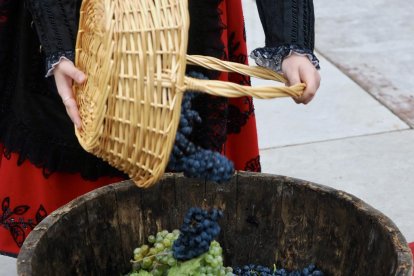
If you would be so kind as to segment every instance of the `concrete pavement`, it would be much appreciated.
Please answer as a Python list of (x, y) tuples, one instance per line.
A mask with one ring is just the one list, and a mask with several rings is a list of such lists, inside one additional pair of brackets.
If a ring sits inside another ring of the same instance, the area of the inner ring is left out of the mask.
[[(362, 199), (388, 216), (395, 222), (408, 241), (414, 241), (414, 159), (414, 79), (411, 75), (414, 70), (414, 55), (412, 49), (414, 42), (414, 25), (410, 23), (414, 7), (406, 1), (369, 0), (365, 1), (349, 0), (339, 1), (319, 0), (314, 2), (316, 13), (316, 49), (321, 60), (322, 85), (316, 98), (307, 106), (297, 105), (290, 99), (256, 101), (256, 110), (263, 171), (305, 179), (346, 191)], [(243, 0), (249, 51), (264, 44), (264, 40), (253, 0)], [(0, 256), (0, 276), (12, 276), (16, 274), (14, 259)], [(264, 84), (259, 81), (253, 81), (253, 85)]]
[[(288, 99), (279, 100), (255, 101), (263, 172), (292, 176), (330, 186), (355, 195), (382, 212), (394, 221), (408, 241), (414, 241), (414, 129), (414, 79), (412, 75), (414, 68), (414, 53), (411, 48), (414, 43), (414, 25), (410, 23), (414, 7), (410, 3), (398, 0), (392, 3), (374, 0), (365, 1), (349, 0), (342, 1), (314, 0), (316, 19), (316, 51), (321, 60), (322, 85), (316, 97), (308, 106), (297, 105)], [(244, 0), (247, 39), (249, 50), (263, 45), (264, 37), (255, 13), (254, 1)], [(264, 81), (253, 81), (254, 85), (264, 84)]]
[(14, 258), (8, 257), (1, 255), (0, 256), (0, 276), (12, 276), (17, 275), (16, 266), (16, 259)]
[(350, 76), (362, 87), (398, 116), (412, 127), (414, 126), (414, 80), (413, 76), (414, 68), (414, 53), (413, 49), (414, 41), (414, 26), (412, 18), (414, 11), (413, 2), (401, 0), (390, 1), (382, 0), (366, 0), (362, 1), (352, 0), (333, 1), (327, 0), (314, 1), (317, 17), (316, 29), (317, 33), (316, 45), (317, 49), (345, 73)]

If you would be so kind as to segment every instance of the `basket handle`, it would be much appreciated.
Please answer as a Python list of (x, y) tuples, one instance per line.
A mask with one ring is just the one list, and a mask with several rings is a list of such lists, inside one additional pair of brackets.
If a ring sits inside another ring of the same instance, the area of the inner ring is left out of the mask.
[[(285, 86), (268, 86), (256, 87), (244, 86), (229, 82), (213, 80), (202, 80), (189, 77), (185, 77), (185, 83), (186, 89), (196, 91), (204, 92), (215, 96), (232, 97), (251, 96), (257, 98), (266, 99), (282, 97), (291, 97), (296, 98), (301, 96), (306, 85), (302, 83), (289, 87)], [(254, 66), (250, 66), (238, 63), (225, 61), (212, 57), (195, 55), (187, 55), (187, 64), (200, 66), (209, 69), (225, 72), (233, 72), (258, 78), (268, 80), (274, 80), (279, 82), (286, 83), (287, 81), (283, 76), (271, 70), (262, 67)]]

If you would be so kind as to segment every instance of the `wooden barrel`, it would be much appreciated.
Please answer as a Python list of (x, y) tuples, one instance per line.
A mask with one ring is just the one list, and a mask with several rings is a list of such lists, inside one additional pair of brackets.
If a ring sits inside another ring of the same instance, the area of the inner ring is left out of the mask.
[(405, 239), (393, 222), (381, 213), (354, 196), (325, 186), (287, 177), (263, 174), (239, 173), (228, 183), (220, 185), (168, 174), (155, 186), (147, 190), (139, 189), (130, 181), (113, 184), (91, 192), (73, 201), (52, 213), (33, 230), (24, 243), (17, 261), (19, 275), (120, 275), (129, 271), (133, 248), (145, 243), (147, 236), (163, 229), (172, 230), (179, 227), (186, 212), (191, 206), (220, 207), (225, 211), (220, 223), (223, 228), (218, 241), (224, 248), (225, 265), (240, 265), (252, 263), (291, 268), (299, 268), (314, 263), (329, 275), (373, 275), (377, 276), (399, 275), (412, 276), (412, 256)]

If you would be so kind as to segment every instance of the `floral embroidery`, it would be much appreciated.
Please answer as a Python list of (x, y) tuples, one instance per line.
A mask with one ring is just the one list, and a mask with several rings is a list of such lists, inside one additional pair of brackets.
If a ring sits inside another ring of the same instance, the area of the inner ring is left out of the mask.
[[(249, 118), (254, 112), (252, 99), (249, 97), (243, 97), (243, 103), (248, 109), (247, 111), (239, 109), (241, 108), (231, 104), (230, 103), (228, 108), (227, 129), (227, 134), (236, 134), (240, 133), (243, 126), (247, 124)], [(236, 32), (231, 32), (228, 38), (228, 58), (230, 61), (245, 64), (247, 63), (247, 57), (245, 53), (240, 49), (241, 45), (241, 42), (237, 40)], [(250, 77), (238, 74), (231, 74), (229, 77), (231, 81), (235, 82), (241, 85), (250, 85)], [(245, 35), (243, 31), (243, 40)]]
[(242, 112), (238, 107), (233, 105), (229, 105), (228, 108), (228, 119), (227, 130), (228, 134), (237, 134), (241, 132), (241, 128), (247, 123), (249, 116), (248, 112)]
[(261, 172), (260, 157), (260, 155), (257, 156), (257, 157), (250, 160), (246, 163), (245, 171), (260, 172)]
[(37, 211), (34, 219), (26, 219), (22, 217), (31, 208), (27, 205), (21, 205), (11, 208), (10, 203), (10, 199), (11, 198), (7, 197), (3, 199), (1, 206), (0, 226), (8, 230), (16, 244), (20, 248), (23, 244), (24, 240), (25, 240), (28, 233), (33, 230), (36, 225), (48, 215), (44, 207), (41, 204)]
[[(236, 32), (232, 32), (229, 37), (228, 44), (228, 56), (227, 58), (229, 61), (243, 64), (247, 64), (247, 56), (244, 52), (240, 50), (241, 42), (237, 41)], [(241, 85), (251, 85), (250, 77), (248, 76), (237, 74), (232, 73), (230, 76), (231, 81), (235, 82)], [(245, 35), (243, 31), (243, 38), (244, 36)]]

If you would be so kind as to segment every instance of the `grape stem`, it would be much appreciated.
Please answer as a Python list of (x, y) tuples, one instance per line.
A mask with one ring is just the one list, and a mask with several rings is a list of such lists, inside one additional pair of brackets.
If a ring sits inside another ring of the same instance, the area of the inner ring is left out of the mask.
[(168, 251), (163, 251), (163, 252), (151, 255), (148, 255), (142, 258), (143, 259), (135, 260), (130, 260), (131, 263), (138, 263), (144, 260), (145, 259), (158, 256), (162, 256), (167, 255), (173, 252), (171, 251), (173, 250), (166, 250)]

